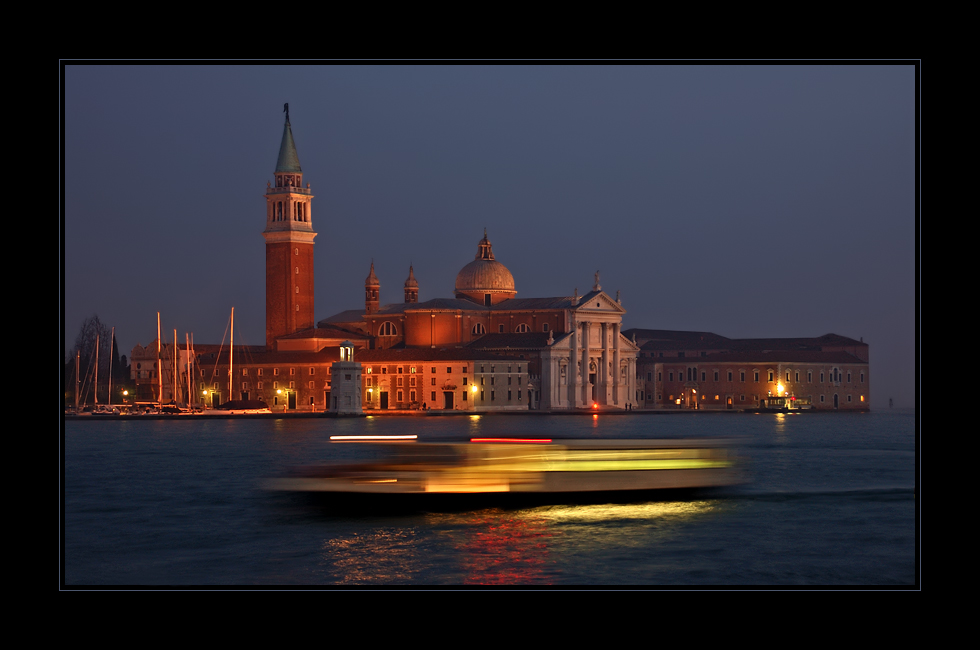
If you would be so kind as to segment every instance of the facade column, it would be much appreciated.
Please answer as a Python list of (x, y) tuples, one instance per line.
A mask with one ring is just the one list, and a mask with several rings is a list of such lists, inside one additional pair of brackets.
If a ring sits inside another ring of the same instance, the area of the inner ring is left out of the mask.
[(601, 355), (601, 363), (602, 369), (597, 381), (601, 376), (599, 393), (600, 401), (603, 405), (608, 405), (611, 403), (609, 391), (610, 386), (609, 369), (609, 353), (608, 336), (610, 328), (608, 323), (604, 322), (601, 325), (602, 350)]
[(571, 341), (571, 353), (567, 371), (568, 393), (569, 408), (575, 408), (577, 405), (578, 395), (577, 380), (578, 374), (576, 370), (578, 363), (579, 352), (578, 347), (580, 335), (579, 334), (578, 324), (573, 315), (570, 330), (572, 334)]
[(582, 350), (582, 385), (581, 398), (583, 406), (590, 406), (591, 398), (590, 389), (591, 387), (589, 379), (590, 343), (590, 323), (586, 320), (582, 325), (582, 335), (583, 339)]
[(620, 342), (619, 337), (620, 324), (617, 323), (612, 325), (612, 334), (614, 339), (613, 348), (613, 367), (614, 371), (613, 386), (613, 403), (620, 406), (624, 405), (621, 393), (621, 386), (620, 377), (621, 373), (620, 362)]

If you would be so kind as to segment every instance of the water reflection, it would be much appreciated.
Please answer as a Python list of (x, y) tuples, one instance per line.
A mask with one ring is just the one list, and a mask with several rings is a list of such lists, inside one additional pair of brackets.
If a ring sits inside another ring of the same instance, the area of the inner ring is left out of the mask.
[(579, 574), (601, 580), (602, 572), (590, 574), (596, 567), (581, 566), (578, 557), (616, 555), (621, 549), (641, 547), (655, 549), (679, 535), (685, 526), (722, 507), (717, 499), (617, 504), (547, 506), (516, 510), (496, 508), (459, 513), (432, 513), (421, 515), (421, 522), (410, 527), (381, 527), (368, 532), (325, 541), (322, 547), (323, 562), (330, 565), (333, 581), (339, 584), (420, 584), (437, 566), (441, 584), (481, 585), (552, 584), (575, 582), (574, 576)]
[(551, 563), (549, 557), (556, 532), (550, 529), (546, 520), (525, 511), (484, 510), (460, 515), (430, 515), (426, 521), (443, 537), (448, 538), (451, 551), (459, 568), (461, 585), (497, 585), (549, 583), (548, 574)]
[(356, 533), (351, 536), (325, 541), (322, 548), (323, 562), (334, 567), (332, 572), (337, 576), (335, 582), (339, 584), (405, 584), (412, 583), (425, 566), (420, 564), (418, 549), (419, 543), (417, 531), (413, 528), (380, 528), (366, 533)]

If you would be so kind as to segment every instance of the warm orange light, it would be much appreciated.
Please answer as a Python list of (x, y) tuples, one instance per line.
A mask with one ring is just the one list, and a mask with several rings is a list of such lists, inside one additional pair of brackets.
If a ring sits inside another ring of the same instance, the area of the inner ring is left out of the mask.
[(593, 403), (593, 407), (594, 409), (598, 409), (598, 405), (597, 403)]
[(553, 441), (550, 439), (535, 439), (513, 438), (471, 438), (469, 442), (476, 443), (549, 443)]

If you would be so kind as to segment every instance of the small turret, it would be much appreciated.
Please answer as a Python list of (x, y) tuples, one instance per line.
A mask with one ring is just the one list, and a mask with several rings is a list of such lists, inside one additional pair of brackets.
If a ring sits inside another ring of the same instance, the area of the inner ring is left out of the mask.
[(410, 271), (409, 276), (404, 285), (404, 293), (405, 303), (418, 303), (418, 283), (414, 276), (413, 268), (410, 264)]
[(379, 297), (380, 293), (380, 282), (375, 274), (373, 262), (372, 260), (369, 276), (365, 279), (365, 314), (372, 314), (378, 312), (380, 307)]

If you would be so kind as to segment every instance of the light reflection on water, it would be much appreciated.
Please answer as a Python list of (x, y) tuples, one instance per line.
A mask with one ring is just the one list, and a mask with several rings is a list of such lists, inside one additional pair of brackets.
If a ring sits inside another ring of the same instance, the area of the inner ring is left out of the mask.
[(338, 584), (411, 584), (429, 573), (433, 565), (439, 566), (445, 584), (486, 585), (550, 584), (559, 582), (581, 555), (592, 553), (601, 548), (610, 554), (621, 548), (656, 548), (666, 544), (683, 532), (686, 525), (719, 509), (717, 500), (694, 500), (639, 503), (544, 506), (519, 510), (491, 509), (459, 513), (429, 513), (421, 516), (422, 524), (406, 527), (384, 526), (325, 540), (322, 545), (320, 563), (324, 570), (323, 578)]
[[(66, 422), (64, 438), (64, 540), (67, 585), (315, 584), (329, 585), (824, 584), (910, 584), (915, 577), (914, 413), (867, 414), (631, 416), (482, 416), (313, 420)], [(418, 433), (421, 439), (510, 435), (591, 438), (645, 438), (679, 436), (743, 436), (753, 483), (716, 497), (610, 505), (561, 505), (391, 517), (328, 517), (256, 489), (257, 480), (298, 464), (348, 460), (357, 446), (329, 443), (329, 435)]]

